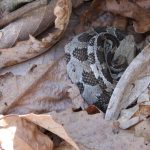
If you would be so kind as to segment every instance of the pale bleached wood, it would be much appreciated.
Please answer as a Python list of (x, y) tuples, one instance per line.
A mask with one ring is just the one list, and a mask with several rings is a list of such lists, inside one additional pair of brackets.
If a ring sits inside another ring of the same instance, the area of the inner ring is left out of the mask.
[(105, 119), (109, 120), (113, 120), (117, 119), (122, 109), (126, 108), (126, 107), (132, 103), (134, 99), (133, 98), (131, 102), (131, 99), (129, 100), (130, 93), (133, 88), (134, 88), (134, 84), (137, 79), (147, 77), (147, 83), (146, 81), (144, 85), (145, 86), (141, 85), (141, 90), (144, 90), (149, 83), (150, 85), (150, 48), (150, 44), (143, 49), (143, 50), (131, 63), (122, 76), (115, 89), (110, 100), (106, 114)]

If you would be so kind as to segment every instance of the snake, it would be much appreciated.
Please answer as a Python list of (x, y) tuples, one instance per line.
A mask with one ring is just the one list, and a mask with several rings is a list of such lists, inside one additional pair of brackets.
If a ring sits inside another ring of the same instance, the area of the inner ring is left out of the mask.
[(80, 93), (85, 101), (89, 104), (96, 105), (101, 111), (106, 112), (109, 102), (111, 96), (116, 85), (129, 64), (127, 56), (120, 54), (115, 56), (117, 52), (120, 47), (121, 43), (125, 43), (124, 47), (128, 47), (128, 45), (133, 45), (124, 41), (128, 34), (114, 27), (104, 27), (102, 28), (98, 27), (96, 28), (92, 28), (84, 32), (77, 35), (70, 40), (65, 46), (65, 55), (67, 67), (67, 73), (72, 82), (78, 86)]

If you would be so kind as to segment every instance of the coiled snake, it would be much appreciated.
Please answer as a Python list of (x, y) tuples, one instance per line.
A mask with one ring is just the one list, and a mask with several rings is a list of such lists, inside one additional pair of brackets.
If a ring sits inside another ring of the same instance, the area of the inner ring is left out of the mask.
[(129, 47), (130, 44), (132, 48), (133, 46), (134, 40), (129, 40), (129, 43), (124, 40), (127, 36), (126, 34), (115, 28), (111, 27), (101, 28), (92, 29), (86, 32), (80, 34), (74, 37), (65, 47), (65, 51), (67, 66), (67, 72), (69, 76), (73, 83), (77, 85), (84, 100), (89, 104), (94, 104), (100, 108), (104, 112), (106, 111), (110, 98), (117, 82), (128, 65), (129, 63), (127, 56), (120, 54), (115, 56), (117, 52), (121, 45), (126, 45), (122, 47)]

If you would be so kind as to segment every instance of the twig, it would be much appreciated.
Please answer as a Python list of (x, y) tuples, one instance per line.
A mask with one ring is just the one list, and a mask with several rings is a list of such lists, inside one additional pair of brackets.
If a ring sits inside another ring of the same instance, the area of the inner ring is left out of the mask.
[(7, 15), (0, 19), (0, 27), (6, 26), (6, 25), (15, 20), (19, 18), (28, 12), (33, 10), (41, 6), (47, 5), (48, 3), (48, 1), (46, 0), (37, 0), (37, 1), (29, 3), (30, 4), (27, 4), (24, 6), (8, 14)]

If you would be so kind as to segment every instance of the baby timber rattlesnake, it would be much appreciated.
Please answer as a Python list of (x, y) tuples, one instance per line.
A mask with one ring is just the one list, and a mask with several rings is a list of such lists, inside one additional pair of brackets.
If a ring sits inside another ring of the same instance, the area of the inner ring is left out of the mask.
[(111, 95), (117, 82), (128, 65), (129, 63), (127, 60), (126, 56), (121, 55), (121, 54), (114, 58), (115, 54), (121, 45), (128, 45), (123, 41), (128, 35), (115, 28), (111, 27), (105, 28), (96, 28), (80, 34), (74, 37), (65, 47), (65, 51), (67, 66), (67, 72), (69, 76), (73, 83), (77, 85), (84, 100), (89, 104), (94, 104), (104, 112), (106, 111)]

